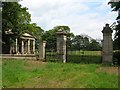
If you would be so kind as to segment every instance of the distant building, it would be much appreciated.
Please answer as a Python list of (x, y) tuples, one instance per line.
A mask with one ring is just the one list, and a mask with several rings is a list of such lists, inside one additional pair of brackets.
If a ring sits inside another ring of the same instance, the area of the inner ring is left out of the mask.
[(7, 29), (2, 37), (2, 41), (3, 39), (2, 44), (2, 54), (35, 54), (35, 37), (28, 33), (26, 33), (22, 34), (19, 38), (17, 34), (12, 32), (13, 31), (9, 29), (8, 31)]

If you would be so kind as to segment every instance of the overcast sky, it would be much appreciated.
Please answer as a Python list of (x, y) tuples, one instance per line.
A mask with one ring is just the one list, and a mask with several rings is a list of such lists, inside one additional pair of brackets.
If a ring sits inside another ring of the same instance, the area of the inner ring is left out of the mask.
[(24, 0), (19, 3), (22, 4), (23, 7), (27, 7), (29, 10), (29, 12), (31, 15), (32, 22), (37, 23), (37, 25), (44, 29), (44, 30), (48, 30), (51, 29), (56, 26), (61, 25), (66, 25), (70, 27), (71, 31), (72, 32), (76, 35), (81, 34), (86, 34), (92, 37), (93, 38), (102, 38), (102, 34), (101, 32), (106, 23), (112, 24), (115, 20), (116, 16), (117, 18), (117, 13), (115, 12), (111, 12), (111, 10), (110, 5), (107, 4), (109, 0)]

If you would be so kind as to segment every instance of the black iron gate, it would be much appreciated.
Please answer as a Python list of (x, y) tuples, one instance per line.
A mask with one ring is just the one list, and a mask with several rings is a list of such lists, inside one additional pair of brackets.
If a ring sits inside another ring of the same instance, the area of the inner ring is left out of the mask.
[(67, 51), (67, 62), (78, 63), (101, 63), (102, 62), (101, 51), (86, 51), (82, 50), (78, 51), (76, 50), (72, 50), (74, 51)]
[[(74, 63), (102, 63), (101, 51), (89, 51), (79, 50), (81, 51), (75, 50), (67, 50), (67, 52), (66, 56), (67, 62)], [(50, 50), (46, 50), (45, 59), (48, 63), (49, 61), (52, 62), (57, 62), (61, 61), (61, 62), (63, 61), (59, 59), (58, 56), (57, 52), (52, 49)]]
[[(67, 61), (65, 62), (76, 63), (102, 63), (102, 58), (101, 51), (102, 53), (101, 49), (99, 50), (87, 50), (87, 47), (82, 44), (79, 49), (75, 49), (74, 46), (75, 45), (70, 44), (72, 45), (69, 44), (71, 46), (73, 47), (68, 47), (68, 41), (67, 40), (67, 44), (66, 48), (67, 46), (66, 51), (66, 59)], [(45, 60), (47, 61), (56, 62), (61, 61), (61, 62), (64, 60), (60, 60), (58, 55), (57, 52), (57, 48), (55, 44), (55, 46), (51, 45), (52, 46), (48, 48), (46, 45)], [(48, 43), (47, 45), (49, 45)]]

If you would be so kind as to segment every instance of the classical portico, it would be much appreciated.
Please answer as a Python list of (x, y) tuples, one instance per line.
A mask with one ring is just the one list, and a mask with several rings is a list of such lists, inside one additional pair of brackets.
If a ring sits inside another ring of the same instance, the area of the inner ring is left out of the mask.
[(16, 44), (15, 46), (16, 50), (16, 54), (35, 54), (35, 38), (31, 35), (27, 33), (24, 33), (20, 38), (16, 38)]

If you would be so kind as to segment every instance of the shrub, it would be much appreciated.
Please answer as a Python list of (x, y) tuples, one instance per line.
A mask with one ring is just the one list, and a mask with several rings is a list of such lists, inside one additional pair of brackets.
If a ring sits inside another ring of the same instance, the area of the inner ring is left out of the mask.
[(115, 51), (113, 54), (113, 64), (116, 65), (114, 64), (120, 65), (120, 51)]

